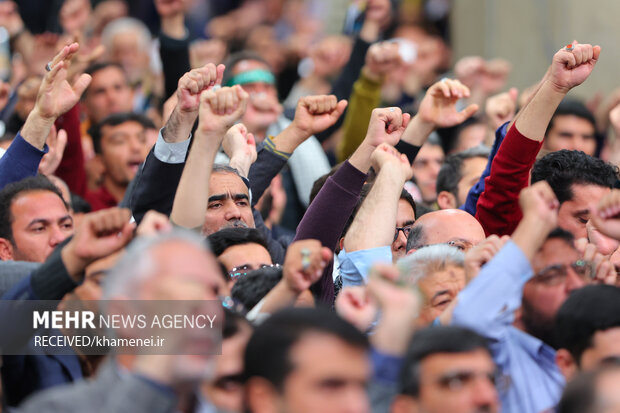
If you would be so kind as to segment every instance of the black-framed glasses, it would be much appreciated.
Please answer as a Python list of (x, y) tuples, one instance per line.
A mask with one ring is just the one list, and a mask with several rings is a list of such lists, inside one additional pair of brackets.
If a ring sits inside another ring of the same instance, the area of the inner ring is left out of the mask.
[(533, 276), (533, 281), (548, 285), (558, 285), (565, 282), (568, 275), (568, 271), (569, 267), (576, 273), (579, 278), (586, 282), (589, 282), (593, 280), (595, 273), (594, 265), (592, 262), (583, 260), (578, 260), (569, 264), (554, 264), (542, 269)]
[(231, 279), (235, 279), (241, 276), (245, 276), (248, 273), (254, 271), (258, 269), (269, 268), (279, 268), (281, 264), (262, 264), (257, 267), (255, 267), (250, 264), (245, 264), (240, 266), (232, 268), (228, 274)]
[(396, 241), (399, 235), (399, 231), (400, 233), (402, 231), (406, 239), (408, 236), (412, 228), (412, 227), (410, 224), (409, 226), (401, 227), (396, 227), (395, 230), (393, 241), (394, 242)]

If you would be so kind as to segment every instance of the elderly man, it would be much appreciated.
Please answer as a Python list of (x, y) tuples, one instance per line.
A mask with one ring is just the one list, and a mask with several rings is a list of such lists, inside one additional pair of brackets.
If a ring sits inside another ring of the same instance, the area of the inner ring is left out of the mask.
[[(132, 411), (174, 411), (177, 401), (175, 396), (186, 392), (189, 387), (177, 386), (181, 383), (198, 382), (207, 372), (207, 356), (165, 355), (144, 355), (128, 354), (128, 349), (121, 349), (117, 355), (103, 366), (96, 379), (40, 393), (21, 406), (18, 411), (82, 411), (95, 403), (101, 411), (113, 411), (130, 406)], [(162, 236), (138, 241), (131, 246), (107, 279), (104, 288), (104, 297), (110, 300), (121, 297), (132, 297), (143, 300), (164, 299), (191, 300), (215, 300), (225, 285), (213, 255), (206, 250), (202, 239), (192, 234), (175, 231)], [(133, 333), (129, 330), (122, 330), (120, 337), (129, 337)], [(108, 397), (111, 392), (115, 394), (114, 398)]]
[(468, 213), (458, 209), (445, 209), (447, 210), (434, 211), (420, 217), (412, 227), (407, 242), (407, 253), (421, 248), (425, 246), (444, 243), (455, 246), (463, 251), (467, 251), (484, 239), (484, 232), (479, 222)]

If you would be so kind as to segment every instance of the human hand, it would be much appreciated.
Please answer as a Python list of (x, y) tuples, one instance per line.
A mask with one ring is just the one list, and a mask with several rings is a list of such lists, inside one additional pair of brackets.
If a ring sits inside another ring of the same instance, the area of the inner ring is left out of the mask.
[(68, 273), (73, 277), (78, 276), (90, 263), (109, 255), (124, 247), (132, 238), (135, 224), (130, 222), (131, 213), (130, 209), (110, 208), (87, 214), (83, 218), (73, 237), (62, 249), (61, 256)]
[(575, 241), (575, 247), (580, 254), (582, 260), (592, 265), (591, 271), (593, 272), (592, 277), (593, 283), (597, 284), (616, 285), (617, 274), (614, 266), (609, 259), (597, 251), (597, 246), (589, 242), (584, 237)]
[(590, 219), (594, 226), (603, 234), (620, 241), (620, 190), (614, 189), (602, 198), (594, 210), (590, 213)]
[(399, 107), (392, 107), (390, 108), (377, 108), (372, 111), (368, 129), (364, 142), (375, 148), (381, 144), (386, 143), (393, 146), (397, 144), (410, 121), (410, 115), (407, 113), (403, 113)]
[(505, 123), (513, 119), (516, 112), (516, 103), (518, 95), (518, 91), (516, 88), (512, 88), (508, 91), (491, 97), (486, 101), (485, 112), (493, 130), (495, 130)]
[(434, 128), (442, 128), (455, 126), (463, 122), (474, 114), (478, 109), (478, 105), (474, 104), (468, 106), (460, 112), (456, 109), (456, 104), (459, 99), (469, 97), (470, 93), (469, 89), (458, 80), (445, 79), (434, 84), (429, 88), (420, 105), (418, 115), (423, 122), (433, 125)]
[(347, 100), (338, 101), (334, 95), (319, 95), (317, 96), (307, 96), (299, 99), (296, 110), (294, 119), (290, 126), (293, 130), (296, 137), (302, 142), (311, 136), (326, 129), (335, 123), (344, 111), (347, 105)]
[(552, 229), (557, 226), (557, 216), (559, 207), (559, 203), (553, 191), (547, 182), (543, 180), (523, 189), (520, 194), (519, 198), (519, 202), (523, 215), (523, 220), (530, 219), (535, 219), (547, 228)]
[(338, 295), (335, 302), (335, 309), (338, 315), (350, 323), (363, 332), (367, 332), (375, 319), (378, 309), (376, 303), (372, 301), (365, 286), (349, 286), (343, 288)]
[(241, 123), (234, 125), (227, 131), (222, 144), (224, 151), (230, 159), (229, 166), (233, 167), (238, 170), (243, 177), (248, 177), (250, 166), (257, 160), (257, 155), (255, 139), (253, 134), (247, 132), (247, 128)]
[(399, 44), (395, 42), (379, 42), (371, 45), (366, 54), (365, 64), (362, 70), (363, 74), (370, 79), (376, 81), (382, 81), (383, 77), (399, 67), (403, 62), (399, 52)]
[(506, 235), (501, 237), (501, 238), (496, 235), (491, 235), (471, 249), (465, 254), (465, 263), (464, 263), (466, 279), (468, 283), (477, 276), (483, 266), (493, 258), (506, 243), (511, 238)]
[(179, 79), (177, 91), (177, 105), (180, 111), (186, 113), (194, 113), (198, 110), (200, 103), (200, 97), (202, 92), (213, 89), (214, 86), (221, 85), (225, 65), (219, 65), (216, 67), (213, 63), (209, 63), (204, 66), (190, 71), (186, 73)]
[(7, 104), (9, 99), (10, 93), (10, 88), (9, 84), (4, 82), (0, 80), (0, 112)]
[(291, 244), (287, 250), (283, 268), (283, 279), (289, 289), (297, 294), (299, 294), (306, 290), (321, 278), (323, 272), (326, 266), (332, 258), (332, 253), (330, 249), (321, 245), (320, 241), (313, 239), (306, 239), (297, 241)]
[(557, 92), (565, 94), (573, 88), (584, 82), (590, 75), (599, 58), (601, 49), (600, 46), (593, 46), (589, 44), (580, 44), (576, 42), (571, 43), (573, 47), (571, 51), (562, 48), (554, 55), (551, 66), (548, 80), (552, 86)]
[(405, 154), (400, 154), (395, 148), (386, 143), (381, 143), (373, 152), (371, 156), (371, 162), (374, 169), (379, 173), (381, 169), (388, 167), (392, 167), (400, 173), (400, 177), (402, 181), (402, 184), (412, 177), (413, 171), (408, 159)]
[(215, 90), (207, 90), (202, 93), (200, 97), (199, 117), (198, 132), (205, 132), (215, 131), (220, 132), (220, 140), (224, 138), (225, 131), (241, 118), (246, 109), (248, 98), (248, 94), (238, 85), (231, 87), (226, 87)]
[(153, 236), (164, 233), (172, 231), (172, 225), (169, 220), (168, 216), (165, 215), (154, 210), (149, 210), (144, 217), (138, 226), (136, 230), (136, 236)]
[(48, 151), (41, 159), (38, 170), (40, 174), (48, 176), (49, 175), (53, 175), (61, 162), (67, 142), (67, 135), (66, 131), (62, 129), (57, 131), (55, 126), (53, 125), (47, 138)]
[(70, 85), (67, 79), (67, 70), (71, 60), (80, 47), (76, 42), (72, 44), (64, 47), (53, 59), (50, 63), (52, 68), (44, 77), (39, 90), (34, 111), (39, 117), (49, 120), (54, 120), (72, 108), (79, 100), (82, 94), (90, 83), (92, 77), (87, 74), (80, 75), (73, 85)]

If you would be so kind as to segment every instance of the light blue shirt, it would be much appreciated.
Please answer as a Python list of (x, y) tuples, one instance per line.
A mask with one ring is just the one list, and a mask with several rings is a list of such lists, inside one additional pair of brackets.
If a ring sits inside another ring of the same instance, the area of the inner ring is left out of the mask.
[(384, 246), (375, 248), (360, 250), (347, 253), (343, 248), (338, 255), (338, 259), (340, 263), (340, 272), (342, 279), (343, 288), (349, 286), (357, 286), (366, 284), (369, 270), (375, 263), (392, 263), (392, 257), (391, 246)]
[(520, 307), (524, 284), (532, 277), (532, 271), (529, 261), (515, 243), (509, 241), (490, 262), (483, 267), (478, 275), (458, 296), (458, 302), (453, 313), (452, 324), (470, 328), (489, 339), (493, 357), (503, 377), (498, 388), (501, 400), (503, 413), (539, 413), (555, 407), (559, 401), (564, 387), (565, 381), (555, 362), (555, 351), (540, 340), (512, 326), (514, 312)]

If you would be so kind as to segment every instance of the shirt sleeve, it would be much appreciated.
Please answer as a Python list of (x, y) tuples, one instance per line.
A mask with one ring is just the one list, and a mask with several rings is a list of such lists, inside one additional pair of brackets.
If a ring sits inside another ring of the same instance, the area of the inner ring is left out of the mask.
[(157, 159), (163, 162), (171, 164), (177, 164), (184, 163), (192, 136), (190, 133), (189, 138), (181, 142), (170, 143), (165, 141), (162, 134), (163, 127), (159, 132), (159, 134), (154, 149), (154, 154)]
[(521, 306), (522, 293), (524, 284), (532, 277), (532, 270), (528, 259), (517, 245), (510, 240), (491, 261), (484, 265), (477, 277), (468, 284), (466, 288), (459, 293), (458, 302), (453, 312), (452, 323), (473, 329), (480, 334), (494, 341), (502, 341), (505, 337), (507, 328), (511, 325), (513, 313)]
[(365, 284), (367, 280), (369, 270), (375, 263), (391, 263), (392, 259), (391, 246), (383, 246), (381, 247), (355, 251), (348, 254), (343, 248), (339, 253), (338, 257), (340, 261), (340, 272), (343, 282), (343, 288), (349, 286), (356, 286)]

